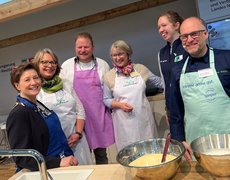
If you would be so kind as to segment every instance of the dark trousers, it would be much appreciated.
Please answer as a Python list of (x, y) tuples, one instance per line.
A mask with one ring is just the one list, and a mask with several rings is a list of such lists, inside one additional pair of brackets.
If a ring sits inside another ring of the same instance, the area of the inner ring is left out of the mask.
[(93, 150), (95, 156), (96, 164), (108, 164), (108, 160), (107, 155), (106, 148), (98, 148)]

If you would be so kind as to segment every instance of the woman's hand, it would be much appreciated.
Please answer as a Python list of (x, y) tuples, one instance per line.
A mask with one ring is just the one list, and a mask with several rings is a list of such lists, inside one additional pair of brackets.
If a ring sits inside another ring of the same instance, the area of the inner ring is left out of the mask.
[(68, 141), (68, 145), (71, 147), (76, 146), (77, 143), (80, 139), (79, 135), (75, 133), (73, 133), (69, 136)]
[(123, 111), (126, 112), (131, 112), (133, 109), (133, 107), (129, 104), (125, 102), (119, 102), (122, 104), (120, 106)]
[(187, 142), (185, 141), (181, 142), (183, 143), (186, 149), (184, 156), (186, 160), (190, 160), (188, 161), (192, 160), (191, 154), (193, 153), (191, 148)]
[(111, 108), (112, 106), (112, 109), (121, 109), (125, 112), (131, 112), (133, 109), (133, 107), (129, 104), (126, 102), (122, 102), (114, 100), (112, 102)]
[(60, 167), (77, 166), (78, 164), (78, 163), (77, 159), (73, 156), (67, 156), (69, 157), (62, 158), (60, 163)]

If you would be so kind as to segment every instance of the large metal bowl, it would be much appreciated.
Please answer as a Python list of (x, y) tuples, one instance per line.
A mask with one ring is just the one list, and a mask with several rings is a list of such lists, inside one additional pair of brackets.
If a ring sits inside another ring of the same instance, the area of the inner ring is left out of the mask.
[(158, 165), (152, 166), (141, 167), (131, 166), (129, 164), (136, 159), (146, 154), (163, 154), (166, 139), (164, 138), (159, 138), (157, 139), (150, 139), (137, 142), (134, 143), (129, 145), (124, 148), (118, 153), (116, 158), (118, 163), (122, 165), (126, 170), (129, 173), (134, 177), (138, 177), (143, 178), (158, 180), (168, 179), (174, 176), (176, 173), (182, 158), (185, 152), (185, 148), (183, 144), (182, 143), (172, 139), (169, 145), (168, 154), (170, 154), (176, 156), (176, 158), (175, 159)]
[(217, 177), (230, 177), (230, 134), (214, 134), (202, 137), (201, 137), (195, 140), (191, 143), (191, 147), (193, 151), (193, 153), (199, 164), (211, 174)]

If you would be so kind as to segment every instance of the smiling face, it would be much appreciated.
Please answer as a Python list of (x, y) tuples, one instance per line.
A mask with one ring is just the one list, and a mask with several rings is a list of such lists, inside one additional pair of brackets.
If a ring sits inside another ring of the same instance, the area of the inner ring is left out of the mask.
[(33, 69), (28, 69), (30, 70), (25, 70), (22, 74), (19, 80), (19, 82), (14, 84), (16, 89), (19, 91), (21, 97), (25, 98), (33, 102), (36, 102), (36, 97), (39, 92), (40, 92), (41, 86), (41, 80), (37, 72)]
[(123, 50), (119, 48), (112, 48), (111, 51), (111, 57), (113, 61), (113, 62), (116, 66), (121, 68), (124, 67), (129, 64), (130, 60), (128, 55), (127, 52), (126, 52)]
[(123, 40), (118, 40), (116, 41), (111, 45), (110, 50), (110, 54), (113, 61), (114, 65), (121, 68), (126, 66), (127, 65), (131, 62), (132, 49), (130, 45), (126, 42)]
[(206, 41), (208, 38), (208, 33), (204, 25), (200, 19), (193, 17), (186, 19), (182, 24), (180, 28), (180, 29), (182, 44), (185, 50), (193, 57), (198, 58), (204, 56), (207, 51), (207, 48)]
[(75, 47), (76, 55), (82, 63), (83, 62), (90, 62), (92, 60), (93, 50), (93, 45), (90, 39), (85, 37), (81, 37), (81, 36), (77, 38), (75, 43)]
[(49, 53), (44, 53), (44, 54), (39, 62), (39, 65), (38, 66), (40, 74), (42, 77), (43, 78), (47, 80), (52, 79), (55, 74), (55, 73), (57, 69), (57, 64), (56, 59), (55, 61)]
[(179, 22), (175, 23), (172, 23), (167, 16), (161, 16), (160, 18), (159, 16), (158, 23), (158, 31), (159, 33), (165, 41), (172, 43), (179, 37), (178, 28), (179, 30), (179, 24), (180, 26)]

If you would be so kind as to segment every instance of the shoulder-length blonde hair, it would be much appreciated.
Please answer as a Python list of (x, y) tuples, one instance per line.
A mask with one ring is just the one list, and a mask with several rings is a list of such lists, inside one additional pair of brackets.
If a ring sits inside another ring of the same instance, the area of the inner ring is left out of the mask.
[(57, 64), (57, 68), (55, 73), (54, 76), (59, 74), (61, 69), (61, 68), (58, 62), (58, 58), (54, 52), (51, 49), (47, 48), (43, 48), (45, 49), (41, 49), (37, 51), (34, 57), (33, 62), (38, 71), (39, 71), (39, 65), (42, 60), (43, 57), (45, 53), (49, 54), (52, 58)]

